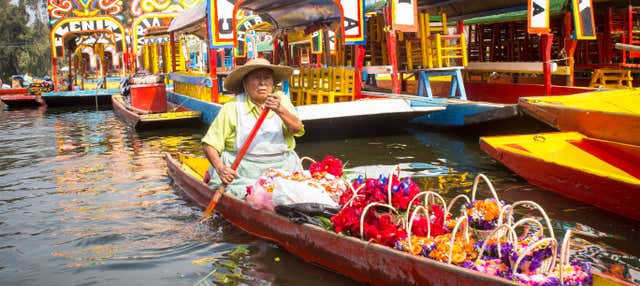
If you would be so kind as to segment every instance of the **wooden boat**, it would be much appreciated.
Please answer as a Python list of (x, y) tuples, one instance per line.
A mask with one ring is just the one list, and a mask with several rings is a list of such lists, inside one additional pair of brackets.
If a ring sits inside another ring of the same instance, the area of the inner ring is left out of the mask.
[(480, 142), (481, 149), (533, 184), (560, 194), (636, 220), (640, 220), (640, 206), (636, 203), (640, 198), (640, 146), (636, 146), (591, 138), (576, 132), (561, 132), (528, 135), (481, 137)]
[[(334, 271), (355, 280), (377, 285), (515, 285), (514, 282), (456, 266), (395, 250), (388, 247), (366, 242), (356, 238), (337, 234), (309, 224), (295, 224), (288, 219), (273, 212), (254, 208), (243, 201), (224, 193), (216, 206), (216, 210), (223, 218), (243, 230), (258, 237), (275, 242), (288, 251), (299, 256), (306, 261)], [(202, 178), (209, 165), (206, 159), (181, 155), (178, 160), (168, 153), (164, 153), (168, 168), (168, 172), (174, 183), (191, 199), (204, 208), (213, 195), (213, 190), (203, 183)], [(608, 285), (602, 282), (611, 282), (613, 278), (606, 276), (594, 274), (594, 285)], [(622, 285), (626, 282), (616, 281)]]
[(96, 90), (65, 91), (63, 91), (42, 93), (42, 98), (47, 105), (51, 107), (61, 106), (65, 107), (74, 106), (91, 106), (111, 104), (111, 95), (120, 93), (120, 89), (100, 89)]
[(640, 145), (640, 89), (623, 89), (584, 93), (568, 96), (528, 97), (519, 99), (519, 104), (526, 113), (562, 131), (577, 131), (590, 137), (635, 145)]
[(187, 108), (170, 103), (168, 104), (167, 109), (174, 111), (158, 113), (153, 113), (135, 108), (130, 105), (125, 103), (123, 97), (120, 95), (112, 95), (112, 104), (115, 112), (121, 117), (130, 125), (137, 129), (156, 127), (171, 127), (180, 125), (185, 126), (191, 126), (198, 125), (200, 120), (201, 112), (188, 110)]
[(26, 88), (19, 88), (17, 89), (0, 89), (0, 100), (6, 105), (10, 107), (27, 107), (43, 105), (44, 103), (40, 96), (36, 95), (32, 95), (28, 93)]

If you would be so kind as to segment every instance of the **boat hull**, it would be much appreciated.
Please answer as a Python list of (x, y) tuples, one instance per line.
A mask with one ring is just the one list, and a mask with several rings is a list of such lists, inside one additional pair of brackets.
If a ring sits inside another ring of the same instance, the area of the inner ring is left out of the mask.
[(127, 106), (119, 95), (114, 95), (112, 98), (112, 103), (114, 110), (128, 125), (132, 126), (136, 129), (145, 129), (167, 127), (176, 127), (180, 126), (187, 127), (200, 125), (200, 112), (196, 112), (183, 110), (176, 112), (171, 112), (147, 114), (140, 113)]
[(39, 106), (44, 104), (44, 101), (40, 97), (35, 95), (17, 94), (11, 95), (0, 95), (0, 99), (3, 103), (11, 108), (18, 107), (34, 107)]
[[(605, 92), (594, 92), (591, 97), (583, 99), (593, 101), (593, 108), (576, 107), (572, 106), (570, 102), (562, 105), (542, 104), (538, 102), (536, 98), (521, 98), (519, 104), (524, 112), (541, 121), (559, 130), (566, 131), (577, 131), (590, 137), (629, 144), (636, 145), (640, 145), (640, 102), (636, 100), (635, 104), (629, 105), (620, 102), (621, 110), (625, 112), (618, 112), (614, 110), (599, 110), (598, 107), (606, 99), (600, 99), (599, 96), (606, 97)], [(621, 92), (627, 92), (629, 96), (633, 97), (640, 98), (640, 89)], [(636, 112), (626, 112), (630, 110)]]
[[(244, 202), (224, 193), (216, 207), (216, 211), (228, 221), (245, 231), (258, 237), (275, 242), (288, 251), (301, 257), (306, 261), (322, 266), (356, 280), (376, 285), (514, 285), (512, 282), (451, 265), (397, 251), (387, 247), (338, 234), (308, 224), (300, 225), (272, 212), (253, 208)], [(176, 159), (165, 153), (169, 174), (175, 184), (200, 206), (206, 207), (213, 193), (202, 181), (184, 170)]]
[[(551, 160), (520, 151), (526, 151), (530, 147), (519, 145), (515, 139), (511, 144), (497, 144), (490, 142), (491, 137), (483, 138), (479, 139), (481, 149), (519, 175), (524, 178), (530, 183), (559, 194), (600, 208), (635, 220), (640, 220), (640, 206), (636, 203), (640, 198), (640, 181), (624, 180), (613, 174), (597, 171), (586, 165), (580, 168), (567, 164), (563, 164), (561, 160)], [(625, 171), (637, 176), (639, 168), (633, 163), (625, 165), (621, 160), (629, 160), (629, 162), (640, 160), (640, 147), (612, 142), (596, 141), (605, 144), (614, 144), (607, 146), (601, 146), (597, 148), (591, 148), (594, 152), (593, 157), (608, 156), (604, 159), (612, 163), (617, 162), (618, 166), (626, 167)], [(562, 157), (562, 152), (557, 152), (552, 155)], [(583, 144), (581, 140), (574, 144)], [(504, 145), (509, 145), (516, 148), (511, 148)]]
[(111, 95), (120, 93), (120, 91), (116, 89), (100, 89), (98, 90), (68, 91), (52, 92), (41, 94), (42, 98), (49, 107), (59, 107), (82, 106), (111, 105)]

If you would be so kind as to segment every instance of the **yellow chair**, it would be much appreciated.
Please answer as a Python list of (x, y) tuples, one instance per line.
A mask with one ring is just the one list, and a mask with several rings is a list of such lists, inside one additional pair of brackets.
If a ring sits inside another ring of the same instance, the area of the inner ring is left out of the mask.
[(322, 103), (326, 103), (326, 99), (327, 99), (332, 90), (333, 82), (332, 83), (333, 77), (332, 79), (333, 68), (319, 68), (317, 72), (317, 84), (315, 89), (309, 90), (308, 95), (311, 99), (311, 100), (318, 104)]
[(299, 71), (293, 73), (289, 79), (289, 87), (290, 99), (292, 103), (296, 106), (300, 104), (302, 100), (301, 96), (302, 92), (300, 84), (300, 80), (301, 76), (300, 70), (297, 70)]
[(311, 68), (308, 77), (308, 87), (304, 89), (305, 95), (305, 104), (309, 105), (310, 104), (314, 104), (318, 103), (318, 99), (316, 91), (320, 88), (320, 82), (321, 70), (316, 68)]

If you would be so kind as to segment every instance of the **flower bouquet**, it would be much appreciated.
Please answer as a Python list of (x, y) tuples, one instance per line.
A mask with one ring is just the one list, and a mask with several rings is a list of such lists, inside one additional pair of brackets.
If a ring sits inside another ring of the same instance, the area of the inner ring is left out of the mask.
[[(484, 239), (487, 235), (501, 223), (498, 219), (503, 207), (504, 203), (500, 201), (493, 186), (487, 177), (482, 174), (478, 174), (474, 180), (471, 199), (468, 204), (463, 205), (462, 211), (467, 217), (469, 222), (469, 226), (474, 234), (480, 239)], [(489, 187), (493, 197), (481, 200), (477, 200), (476, 197), (477, 187), (481, 179), (483, 179)]]

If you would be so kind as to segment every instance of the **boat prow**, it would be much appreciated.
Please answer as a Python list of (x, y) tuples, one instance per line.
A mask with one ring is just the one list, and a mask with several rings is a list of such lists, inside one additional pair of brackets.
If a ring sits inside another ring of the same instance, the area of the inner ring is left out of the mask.
[(636, 145), (640, 145), (640, 89), (621, 89), (562, 96), (529, 97), (520, 99), (519, 104), (526, 113), (539, 120), (557, 129), (564, 131), (576, 131), (591, 137), (606, 140)]
[(637, 202), (640, 198), (640, 146), (619, 143), (603, 140), (593, 139), (576, 132), (565, 132), (563, 133), (547, 133), (528, 135), (481, 137), (480, 142), (481, 149), (533, 184), (560, 194), (635, 220), (640, 220), (640, 205), (631, 202)]
[(139, 110), (125, 103), (124, 98), (120, 95), (112, 95), (112, 104), (115, 112), (128, 124), (137, 129), (164, 127), (187, 126), (195, 126), (199, 125), (201, 112), (188, 110), (186, 108), (172, 104), (169, 104), (167, 109), (175, 111), (156, 113), (150, 113), (146, 111)]

